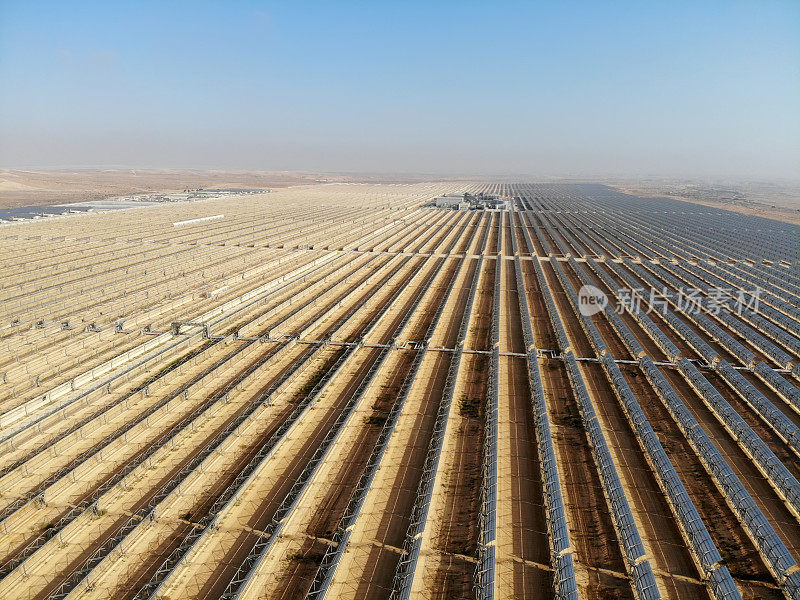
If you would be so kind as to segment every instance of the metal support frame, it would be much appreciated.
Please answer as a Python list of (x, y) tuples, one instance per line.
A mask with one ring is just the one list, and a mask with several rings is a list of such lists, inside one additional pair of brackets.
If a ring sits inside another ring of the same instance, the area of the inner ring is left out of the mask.
[[(483, 260), (481, 255), (475, 268), (459, 329), (457, 340), (459, 351), (454, 354), (450, 363), (442, 399), (440, 403), (429, 444), (404, 546), (404, 553), (397, 565), (390, 598), (394, 600), (408, 600), (415, 574), (415, 567), (419, 557), (427, 521), (427, 516), (435, 485), (435, 481), (448, 422), (449, 413), (462, 356), (461, 350), (467, 332)], [(448, 290), (448, 297), (458, 276), (457, 272)], [(440, 311), (445, 306), (447, 298), (440, 305)], [(463, 258), (459, 271), (465, 264)]]

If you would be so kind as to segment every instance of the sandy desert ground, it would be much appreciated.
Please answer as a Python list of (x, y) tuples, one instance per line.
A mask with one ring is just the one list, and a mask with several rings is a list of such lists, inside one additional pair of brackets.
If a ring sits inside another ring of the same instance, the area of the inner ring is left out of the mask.
[(30, 206), (44, 206), (101, 199), (116, 196), (148, 192), (177, 193), (186, 189), (207, 188), (249, 188), (254, 189), (277, 188), (317, 182), (319, 175), (284, 172), (256, 172), (157, 170), (63, 170), (41, 171), (0, 169), (0, 208), (12, 208)]

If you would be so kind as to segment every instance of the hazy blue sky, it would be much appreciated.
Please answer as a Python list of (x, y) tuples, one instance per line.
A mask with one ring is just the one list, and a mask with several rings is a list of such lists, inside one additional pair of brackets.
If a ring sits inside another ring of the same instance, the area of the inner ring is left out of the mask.
[(800, 177), (800, 2), (590, 2), (585, 3), (423, 2), (45, 2), (0, 0), (0, 167), (109, 166), (503, 174), (617, 174)]

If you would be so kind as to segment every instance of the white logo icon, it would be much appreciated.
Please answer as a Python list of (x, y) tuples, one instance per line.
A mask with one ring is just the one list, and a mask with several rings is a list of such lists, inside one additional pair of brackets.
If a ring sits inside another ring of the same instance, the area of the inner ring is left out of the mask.
[(596, 287), (591, 285), (585, 285), (580, 288), (578, 295), (580, 313), (585, 316), (591, 316), (600, 312), (608, 305), (608, 299), (606, 294)]

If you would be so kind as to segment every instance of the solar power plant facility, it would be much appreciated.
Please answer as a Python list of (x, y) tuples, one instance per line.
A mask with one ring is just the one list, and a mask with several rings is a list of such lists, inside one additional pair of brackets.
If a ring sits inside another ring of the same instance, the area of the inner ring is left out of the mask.
[[(600, 184), (441, 183), (304, 185), (263, 193), (0, 224), (0, 599), (462, 599), (800, 599), (800, 226), (672, 199), (632, 197)], [(454, 201), (455, 208), (436, 208), (434, 198), (498, 198), (492, 207)]]

